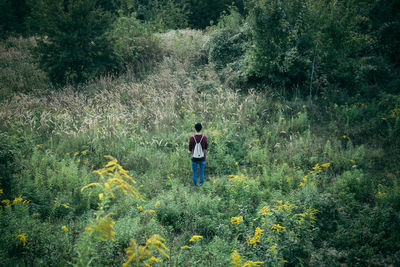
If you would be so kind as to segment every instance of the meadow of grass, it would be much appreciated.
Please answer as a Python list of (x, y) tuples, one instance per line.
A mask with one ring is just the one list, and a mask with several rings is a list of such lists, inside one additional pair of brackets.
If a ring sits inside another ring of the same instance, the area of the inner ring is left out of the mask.
[[(183, 30), (160, 34), (164, 57), (151, 72), (138, 76), (128, 72), (117, 77), (106, 76), (75, 88), (67, 86), (60, 89), (43, 88), (27, 94), (23, 91), (2, 101), (0, 111), (0, 202), (0, 263), (5, 266), (115, 266), (349, 266), (353, 265), (384, 266), (400, 264), (400, 237), (399, 140), (400, 97), (383, 93), (378, 99), (368, 100), (357, 94), (346, 103), (332, 102), (333, 96), (323, 95), (311, 103), (300, 98), (288, 98), (271, 89), (262, 92), (237, 88), (225, 82), (208, 62), (207, 34), (199, 31)], [(190, 159), (187, 145), (196, 122), (202, 122), (209, 144), (206, 167), (206, 183), (200, 188), (192, 188)], [(23, 83), (38, 83), (38, 76), (25, 75)], [(8, 53), (4, 44), (1, 57), (12, 58)], [(24, 53), (13, 46), (11, 54)]]

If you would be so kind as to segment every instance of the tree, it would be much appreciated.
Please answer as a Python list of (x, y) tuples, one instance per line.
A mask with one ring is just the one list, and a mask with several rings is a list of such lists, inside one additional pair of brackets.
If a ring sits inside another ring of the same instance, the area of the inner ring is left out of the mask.
[(38, 48), (37, 50), (41, 67), (48, 72), (50, 78), (55, 84), (74, 83), (78, 83), (90, 79), (99, 75), (116, 69), (120, 63), (115, 55), (111, 45), (106, 36), (106, 34), (114, 18), (110, 12), (103, 9), (96, 0), (37, 0), (32, 8), (33, 12), (32, 17), (39, 23), (39, 30), (41, 34), (38, 41)]

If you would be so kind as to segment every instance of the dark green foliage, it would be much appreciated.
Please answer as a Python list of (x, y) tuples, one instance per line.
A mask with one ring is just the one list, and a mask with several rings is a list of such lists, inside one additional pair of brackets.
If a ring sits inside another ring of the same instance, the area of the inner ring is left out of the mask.
[(148, 64), (161, 56), (161, 50), (158, 39), (154, 36), (148, 26), (135, 18), (135, 14), (128, 16), (124, 16), (122, 15), (116, 19), (107, 35), (108, 40), (112, 45), (113, 50), (120, 61), (137, 68), (142, 65)]
[[(390, 8), (397, 5), (388, 1), (383, 1), (371, 3), (346, 1), (342, 2), (326, 1), (297, 1), (275, 0), (273, 1), (251, 1), (248, 5), (249, 14), (248, 19), (252, 34), (252, 46), (247, 52), (248, 67), (247, 71), (249, 79), (275, 86), (284, 86), (288, 92), (293, 88), (300, 88), (304, 95), (311, 95), (326, 90), (340, 89), (351, 95), (361, 91), (371, 96), (377, 96), (377, 85), (385, 85), (388, 90), (393, 90), (397, 83), (387, 82), (397, 80), (391, 72), (397, 73), (396, 67), (390, 62), (397, 64), (398, 59), (394, 56), (398, 33), (398, 27), (399, 15)], [(379, 10), (377, 19), (375, 11)], [(377, 21), (381, 23), (378, 30)]]
[(209, 55), (208, 55), (210, 63), (212, 63), (222, 79), (230, 86), (234, 87), (244, 83), (246, 80), (245, 73), (242, 71), (246, 68), (245, 55), (246, 51), (249, 47), (249, 28), (243, 25), (243, 18), (236, 8), (232, 7), (229, 11), (229, 14), (224, 13), (221, 17), (219, 23), (211, 33), (209, 42), (208, 43)]
[(27, 17), (29, 14), (29, 8), (27, 4), (27, 0), (0, 0), (0, 38), (4, 38), (8, 35), (13, 34), (25, 34), (27, 30), (27, 26), (26, 21)]
[(62, 1), (49, 1), (45, 0), (38, 5), (34, 7), (34, 13), (40, 20), (40, 31), (42, 34), (38, 41), (38, 50), (40, 57), (40, 63), (42, 68), (47, 71), (52, 82), (57, 84), (72, 83), (79, 83), (113, 70), (118, 67), (119, 63), (115, 56), (111, 45), (107, 39), (105, 34), (108, 30), (113, 20), (112, 15), (108, 12), (99, 7), (97, 1), (83, 0), (75, 0), (71, 1), (66, 4)]
[(49, 87), (49, 81), (45, 71), (40, 70), (37, 62), (30, 51), (36, 47), (36, 41), (32, 38), (26, 39), (10, 37), (8, 39), (0, 44), (0, 100), (8, 99), (17, 94), (24, 93), (37, 93)]
[(155, 31), (165, 31), (171, 29), (186, 28), (188, 25), (188, 11), (184, 7), (180, 1), (168, 0), (161, 0), (149, 1), (143, 0), (135, 1), (125, 0), (122, 8), (123, 12), (128, 14), (135, 13), (137, 19), (145, 23)]

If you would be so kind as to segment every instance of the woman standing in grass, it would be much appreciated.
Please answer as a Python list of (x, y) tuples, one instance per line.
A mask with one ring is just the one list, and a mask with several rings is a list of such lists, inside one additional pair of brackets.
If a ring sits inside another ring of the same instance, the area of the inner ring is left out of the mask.
[(189, 149), (191, 152), (191, 156), (193, 175), (193, 182), (194, 186), (197, 186), (197, 180), (198, 166), (200, 166), (200, 178), (199, 185), (201, 186), (204, 182), (204, 173), (206, 158), (206, 151), (208, 147), (208, 142), (206, 136), (201, 134), (202, 126), (200, 122), (195, 125), (196, 134), (190, 137), (189, 142)]

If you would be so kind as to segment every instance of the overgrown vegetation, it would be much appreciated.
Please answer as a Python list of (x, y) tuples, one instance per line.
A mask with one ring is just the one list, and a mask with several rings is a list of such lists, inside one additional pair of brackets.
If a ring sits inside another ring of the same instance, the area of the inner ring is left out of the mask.
[[(261, 1), (255, 0), (223, 13), (219, 22), (206, 30), (165, 30), (192, 25), (184, 1), (154, 1), (154, 6), (138, 5), (142, 2), (69, 1), (71, 9), (60, 6), (66, 13), (60, 21), (85, 14), (79, 5), (88, 5), (94, 20), (110, 16), (110, 23), (100, 35), (114, 60), (103, 60), (107, 64), (117, 63), (112, 73), (89, 67), (59, 71), (63, 86), (49, 85), (54, 76), (35, 59), (35, 53), (47, 45), (57, 47), (59, 54), (91, 44), (95, 37), (63, 45), (61, 28), (52, 36), (35, 36), (42, 41), (38, 48), (35, 38), (9, 38), (1, 43), (0, 170), (0, 262), (6, 266), (67, 265), (88, 266), (339, 266), (343, 265), (396, 266), (400, 264), (400, 191), (398, 183), (400, 172), (400, 99), (397, 86), (398, 63), (390, 39), (395, 37), (399, 17), (388, 7), (396, 7), (395, 1), (354, 2), (308, 1)], [(192, 188), (189, 152), (187, 144), (195, 122), (202, 122), (209, 141), (205, 184), (199, 188)], [(94, 50), (80, 58), (91, 65), (99, 54)], [(55, 57), (48, 57), (54, 66), (62, 67)], [(39, 2), (47, 4), (59, 5), (58, 1)], [(382, 13), (372, 16), (379, 6)], [(54, 30), (59, 23), (48, 25)], [(30, 16), (31, 21), (42, 16)]]

